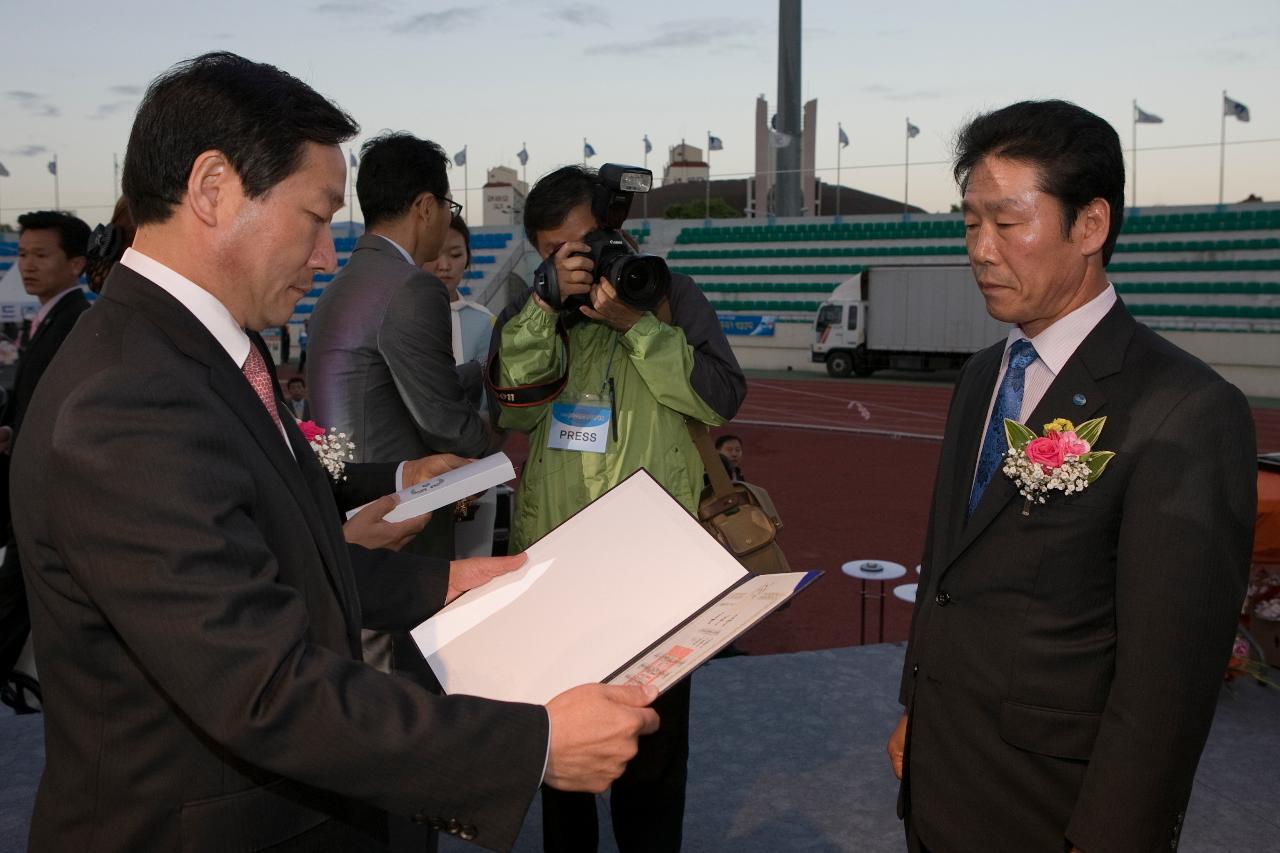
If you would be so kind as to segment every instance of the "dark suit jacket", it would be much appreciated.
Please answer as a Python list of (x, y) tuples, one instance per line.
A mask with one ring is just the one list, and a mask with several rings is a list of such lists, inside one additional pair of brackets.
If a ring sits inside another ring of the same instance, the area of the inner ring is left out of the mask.
[(88, 310), (90, 305), (82, 291), (77, 290), (66, 295), (56, 302), (36, 330), (34, 337), (22, 344), (16, 368), (14, 387), (6, 402), (3, 412), (0, 416), (0, 425), (11, 426), (16, 434), (19, 430), (34, 390), (81, 314)]
[[(545, 757), (547, 724), (543, 708), (460, 697), (437, 698), (407, 679), (379, 673), (359, 661), (359, 627), (404, 628), (439, 604), (447, 581), (441, 573), (410, 571), (415, 557), (346, 549), (324, 472), (287, 418), (292, 455), (240, 370), (203, 326), (171, 296), (124, 266), (115, 268), (94, 310), (78, 325), (35, 396), (15, 455), (16, 513), (45, 702), (46, 764), (31, 825), (33, 850), (255, 850), (290, 842), (307, 851), (344, 837), (337, 849), (364, 849), (385, 829), (385, 810), (470, 835), (492, 850), (510, 848), (539, 781)], [(357, 573), (399, 570), (395, 596), (372, 602), (357, 594)]]
[(1175, 848), (1199, 755), (1207, 736), (1246, 583), (1256, 499), (1254, 423), (1243, 395), (1209, 368), (1134, 320), (1118, 302), (1064, 366), (1027, 423), (1036, 433), (1057, 416), (1079, 423), (1096, 416), (1108, 417), (1097, 448), (1117, 453), (1103, 475), (1079, 495), (1055, 495), (1028, 512), (1012, 481), (998, 471), (967, 524), (964, 515), (1004, 342), (975, 355), (961, 373), (947, 421), (901, 695), (910, 715), (907, 770), (899, 805), (926, 845), (938, 850), (1063, 851), (1065, 838), (1089, 853), (1136, 853)]

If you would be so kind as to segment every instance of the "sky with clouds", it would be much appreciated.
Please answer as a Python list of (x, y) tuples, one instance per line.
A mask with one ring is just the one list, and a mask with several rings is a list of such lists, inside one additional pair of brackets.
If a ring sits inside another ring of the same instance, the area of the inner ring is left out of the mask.
[[(451, 154), (467, 146), (469, 168), (451, 171), (454, 193), (477, 205), (486, 167), (518, 164), (516, 153), (527, 143), (529, 180), (566, 162), (580, 162), (584, 136), (599, 154), (591, 162), (642, 162), (644, 133), (654, 142), (649, 164), (659, 176), (668, 148), (683, 139), (703, 147), (709, 129), (725, 143), (711, 158), (714, 176), (740, 176), (754, 169), (754, 98), (776, 102), (777, 3), (746, 0), (628, 4), (523, 0), (416, 2), (409, 0), (231, 0), (198, 6), (168, 2), (61, 2), (56, 20), (43, 4), (0, 1), (5, 38), (0, 53), (0, 159), (11, 175), (0, 179), (0, 221), (13, 221), (21, 210), (53, 206), (55, 186), (45, 164), (58, 156), (61, 204), (92, 222), (107, 218), (114, 199), (113, 154), (122, 158), (134, 110), (148, 81), (177, 60), (220, 48), (286, 68), (347, 109), (363, 125), (360, 140), (383, 129), (402, 129), (439, 141)], [(965, 4), (928, 0), (894, 4), (809, 0), (803, 4), (803, 96), (818, 99), (817, 160), (823, 180), (836, 180), (838, 121), (852, 142), (842, 153), (842, 184), (901, 199), (906, 118), (922, 130), (911, 142), (911, 203), (942, 212), (957, 198), (945, 163), (956, 128), (971, 114), (1025, 98), (1066, 97), (1114, 123), (1127, 149), (1132, 142), (1131, 102), (1165, 120), (1139, 129), (1139, 205), (1216, 202), (1222, 89), (1251, 109), (1252, 122), (1228, 121), (1226, 200), (1253, 194), (1280, 201), (1280, 2), (1241, 0), (1229, 3), (1078, 0), (1075, 4), (978, 0)]]

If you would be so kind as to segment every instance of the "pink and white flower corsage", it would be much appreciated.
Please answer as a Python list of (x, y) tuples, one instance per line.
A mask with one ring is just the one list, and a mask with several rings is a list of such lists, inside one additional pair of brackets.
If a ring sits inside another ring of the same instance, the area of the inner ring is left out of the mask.
[(348, 439), (347, 434), (331, 429), (327, 431), (312, 421), (299, 421), (298, 426), (304, 437), (315, 451), (320, 462), (334, 481), (345, 479), (344, 471), (346, 462), (354, 459), (352, 452), (356, 445)]
[(1008, 448), (1003, 467), (1004, 474), (1014, 480), (1026, 502), (1022, 513), (1027, 516), (1032, 503), (1044, 504), (1050, 491), (1058, 491), (1068, 495), (1083, 491), (1100, 476), (1115, 453), (1111, 451), (1093, 451), (1107, 419), (1103, 417), (1090, 420), (1076, 427), (1067, 419), (1059, 418), (1044, 426), (1044, 435), (1038, 437), (1031, 429), (1010, 419), (1004, 421)]

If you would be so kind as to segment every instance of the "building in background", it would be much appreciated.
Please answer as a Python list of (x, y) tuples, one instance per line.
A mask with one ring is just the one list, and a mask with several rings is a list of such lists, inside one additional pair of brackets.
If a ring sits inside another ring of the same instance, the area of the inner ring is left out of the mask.
[(755, 114), (755, 173), (746, 211), (747, 215), (759, 218), (776, 213), (775, 190), (777, 185), (779, 150), (793, 146), (801, 147), (800, 161), (802, 202), (801, 216), (816, 216), (824, 214), (816, 180), (817, 99), (813, 99), (803, 105), (803, 127), (797, 137), (775, 129), (775, 117), (770, 116), (768, 103), (763, 94), (757, 98)]
[(482, 224), (486, 226), (497, 225), (518, 226), (522, 224), (525, 200), (528, 190), (526, 182), (520, 179), (516, 169), (505, 166), (498, 166), (488, 170), (486, 183), (482, 187)]
[(703, 149), (687, 144), (682, 140), (681, 144), (669, 147), (669, 159), (663, 170), (662, 186), (685, 183), (707, 181), (709, 174), (709, 165), (704, 159)]

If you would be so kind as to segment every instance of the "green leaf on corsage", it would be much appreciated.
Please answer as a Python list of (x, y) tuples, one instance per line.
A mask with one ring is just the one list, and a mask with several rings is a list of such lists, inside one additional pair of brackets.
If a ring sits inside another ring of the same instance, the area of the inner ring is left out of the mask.
[(1087, 482), (1093, 483), (1103, 472), (1111, 460), (1116, 454), (1111, 451), (1098, 451), (1088, 453), (1081, 457), (1081, 461), (1085, 462), (1091, 472)]
[(1007, 446), (1017, 450), (1022, 450), (1031, 441), (1037, 438), (1036, 434), (1026, 426), (1006, 417), (1004, 423)]
[(1088, 443), (1090, 447), (1095, 446), (1099, 439), (1107, 419), (1104, 415), (1103, 417), (1092, 419), (1083, 423), (1076, 427), (1075, 432), (1077, 438)]

